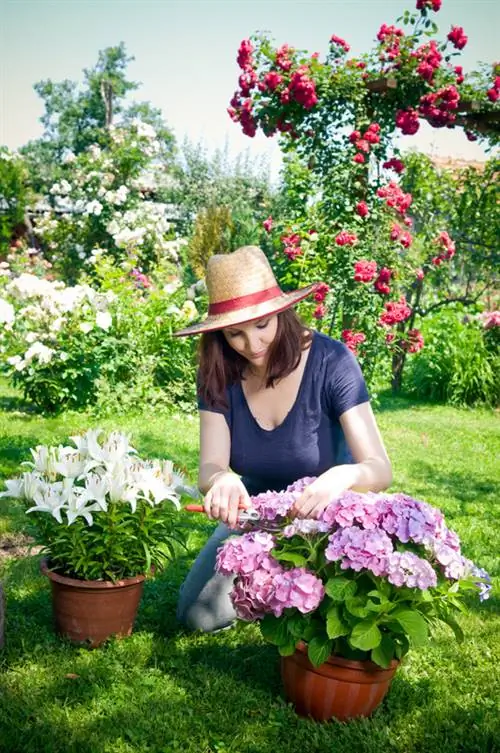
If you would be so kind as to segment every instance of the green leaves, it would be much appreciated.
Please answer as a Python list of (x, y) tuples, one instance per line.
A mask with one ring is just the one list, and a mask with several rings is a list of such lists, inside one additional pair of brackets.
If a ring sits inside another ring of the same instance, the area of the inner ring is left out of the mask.
[(280, 552), (280, 551), (273, 550), (271, 553), (274, 558), (279, 561), (290, 562), (297, 567), (302, 567), (306, 565), (307, 561), (306, 557), (297, 552), (287, 551)]
[(346, 599), (355, 595), (357, 588), (356, 582), (347, 578), (340, 576), (336, 576), (328, 580), (325, 585), (325, 590), (328, 596), (334, 601), (340, 602), (346, 600)]
[(340, 613), (340, 608), (337, 606), (331, 606), (327, 613), (326, 626), (327, 634), (330, 639), (334, 639), (338, 637), (348, 635), (350, 630), (349, 626), (342, 620)]
[(350, 643), (355, 647), (367, 651), (376, 648), (380, 643), (382, 639), (382, 635), (373, 618), (361, 621), (353, 629), (350, 638)]
[(388, 634), (383, 634), (379, 645), (374, 648), (371, 653), (371, 660), (383, 668), (389, 668), (391, 661), (394, 657), (395, 649), (395, 642)]
[(324, 663), (332, 653), (333, 645), (333, 641), (319, 636), (311, 640), (308, 645), (308, 658), (314, 666), (318, 666)]
[(400, 625), (404, 632), (409, 638), (411, 643), (416, 646), (423, 645), (427, 642), (428, 634), (428, 626), (423, 616), (418, 612), (405, 608), (398, 608), (392, 612), (390, 616), (394, 620)]

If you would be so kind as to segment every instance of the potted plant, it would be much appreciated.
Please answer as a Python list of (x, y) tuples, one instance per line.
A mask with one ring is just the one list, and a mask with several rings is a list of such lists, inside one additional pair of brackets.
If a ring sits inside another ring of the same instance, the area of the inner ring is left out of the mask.
[(161, 569), (175, 553), (176, 544), (183, 543), (177, 520), (180, 493), (187, 490), (180, 475), (174, 473), (172, 461), (141, 460), (125, 435), (115, 431), (105, 436), (98, 428), (71, 438), (75, 447), (38, 446), (31, 450), (33, 461), (24, 463), (32, 468), (19, 477), (6, 482), (7, 489), (0, 495), (22, 500), (32, 525), (35, 542), (42, 545), (45, 556), (40, 567), (51, 581), (54, 614), (57, 631), (75, 641), (97, 646), (111, 635), (123, 636), (131, 633), (146, 576), (154, 570)]
[(263, 637), (277, 646), (282, 657), (282, 675), (286, 694), (300, 713), (321, 720), (335, 717), (341, 720), (369, 715), (383, 699), (399, 663), (410, 648), (426, 643), (431, 628), (441, 621), (450, 626), (458, 639), (464, 638), (455, 614), (464, 609), (463, 596), (472, 590), (483, 600), (490, 594), (489, 575), (461, 555), (459, 537), (447, 527), (441, 511), (404, 494), (364, 494), (348, 491), (330, 503), (317, 520), (291, 518), (288, 511), (311, 479), (302, 479), (280, 493), (268, 492), (251, 498), (261, 520), (257, 529), (226, 540), (217, 554), (217, 570), (223, 574), (236, 576), (231, 597), (239, 619), (259, 622)]

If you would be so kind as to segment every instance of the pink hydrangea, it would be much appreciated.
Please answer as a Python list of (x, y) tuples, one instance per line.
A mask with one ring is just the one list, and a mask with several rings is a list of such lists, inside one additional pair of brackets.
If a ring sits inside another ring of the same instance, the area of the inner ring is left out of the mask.
[(245, 575), (237, 577), (230, 596), (232, 603), (239, 618), (246, 621), (251, 621), (263, 618), (271, 609), (271, 602), (274, 595), (274, 578), (284, 571), (280, 564), (274, 559), (268, 558), (263, 560), (259, 568)]
[(340, 569), (352, 569), (358, 572), (363, 569), (367, 569), (379, 576), (387, 574), (387, 558), (393, 551), (392, 541), (386, 533), (379, 529), (368, 530), (355, 526), (337, 529), (328, 539), (329, 544), (325, 550), (325, 558), (329, 561), (340, 561)]
[(255, 531), (235, 537), (229, 538), (219, 550), (216, 559), (216, 571), (224, 575), (241, 574), (247, 574), (259, 568), (263, 561), (268, 561), (267, 555), (275, 547), (275, 540), (271, 534), (261, 531)]
[(343, 527), (349, 527), (356, 523), (361, 524), (364, 528), (369, 530), (377, 527), (379, 518), (379, 513), (377, 505), (377, 495), (367, 494), (362, 494), (349, 490), (344, 492), (324, 509), (320, 516), (319, 520), (327, 524), (331, 531), (338, 526)]
[(325, 593), (323, 583), (318, 577), (304, 568), (300, 567), (278, 573), (273, 578), (273, 584), (274, 590), (269, 600), (269, 605), (273, 614), (278, 617), (288, 608), (296, 608), (304, 614), (314, 611), (320, 605)]
[(390, 583), (398, 587), (418, 588), (424, 590), (437, 586), (437, 575), (430, 563), (426, 560), (409, 551), (403, 552), (394, 552), (387, 557), (387, 577)]

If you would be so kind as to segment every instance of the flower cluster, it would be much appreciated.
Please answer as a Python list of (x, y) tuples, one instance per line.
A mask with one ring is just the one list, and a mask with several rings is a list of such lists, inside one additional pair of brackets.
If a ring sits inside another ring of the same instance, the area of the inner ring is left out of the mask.
[(442, 56), (435, 41), (430, 41), (429, 43), (421, 46), (411, 55), (419, 61), (416, 71), (422, 78), (430, 84), (432, 85), (434, 74), (439, 68), (442, 60)]
[[(408, 231), (403, 230), (398, 223), (392, 223), (390, 234), (390, 239), (393, 241), (398, 241), (404, 248), (408, 248), (412, 245), (413, 239), (411, 235)], [(405, 218), (405, 224), (408, 224), (407, 221), (410, 218)]]
[(339, 47), (344, 53), (349, 52), (350, 46), (345, 40), (333, 34), (330, 39), (330, 45), (334, 47), (335, 53)]
[(397, 323), (406, 321), (411, 315), (411, 309), (408, 305), (404, 295), (402, 295), (398, 301), (389, 301), (384, 304), (385, 311), (382, 314), (379, 319), (379, 324), (386, 326), (391, 326)]
[(354, 281), (359, 282), (367, 283), (372, 281), (376, 277), (377, 271), (377, 263), (374, 261), (370, 261), (363, 259), (354, 263)]
[(383, 22), (377, 34), (377, 40), (381, 43), (383, 51), (380, 53), (379, 58), (382, 62), (388, 61), (392, 62), (398, 59), (401, 53), (400, 46), (400, 42), (404, 35), (403, 30), (393, 25), (388, 25)]
[(368, 217), (370, 213), (369, 208), (366, 202), (365, 201), (361, 201), (356, 204), (355, 210), (358, 215), (363, 218)]
[(397, 183), (391, 182), (385, 186), (380, 187), (377, 191), (377, 195), (381, 198), (385, 198), (387, 206), (396, 210), (400, 214), (404, 216), (412, 202), (412, 195), (408, 193), (404, 193)]
[(483, 312), (477, 315), (477, 319), (483, 324), (484, 329), (492, 329), (496, 327), (500, 327), (500, 311), (493, 310), (495, 311), (489, 311)]
[(411, 107), (405, 110), (399, 110), (396, 112), (395, 121), (396, 127), (401, 128), (403, 135), (413, 135), (418, 131), (420, 126), (418, 112), (413, 108)]
[[(411, 642), (426, 633), (426, 623), (438, 619), (453, 622), (451, 612), (462, 589), (470, 588), (479, 591), (480, 600), (487, 599), (491, 588), (490, 576), (463, 555), (457, 535), (447, 527), (442, 513), (432, 506), (403, 494), (363, 494), (347, 490), (334, 498), (317, 519), (291, 519), (288, 514), (294, 501), (314, 479), (306, 477), (280, 492), (267, 492), (251, 499), (263, 523), (263, 529), (241, 534), (224, 542), (217, 555), (216, 568), (219, 573), (235, 578), (231, 598), (238, 617), (244, 621), (264, 620), (267, 626), (264, 635), (286, 653), (291, 653), (310, 625), (309, 616), (314, 617), (315, 636), (319, 625), (324, 624), (327, 655), (334, 645), (340, 654), (354, 648), (369, 651), (379, 647), (384, 632), (392, 647), (390, 658), (374, 651), (370, 658), (384, 666), (394, 655), (401, 657), (408, 649), (408, 642), (400, 647), (401, 633)], [(317, 664), (324, 660), (313, 653), (308, 655)], [(273, 533), (264, 530), (272, 521)], [(364, 634), (369, 628), (372, 632), (368, 640)], [(289, 620), (293, 620), (293, 629), (288, 630)], [(276, 621), (269, 624), (268, 615)], [(415, 623), (420, 625), (416, 636)]]
[(417, 10), (422, 10), (430, 9), (437, 12), (441, 9), (442, 0), (417, 0), (416, 6)]
[(432, 263), (436, 266), (440, 266), (442, 262), (450, 260), (455, 255), (455, 244), (446, 231), (441, 231), (438, 236), (434, 241), (434, 243), (442, 247), (443, 251), (432, 258)]
[(317, 303), (323, 303), (326, 297), (326, 296), (330, 289), (328, 285), (323, 282), (319, 282), (316, 286), (313, 298)]
[(396, 173), (400, 174), (404, 171), (405, 167), (404, 163), (400, 159), (396, 158), (392, 158), (384, 162), (382, 166), (386, 169), (393, 169)]
[(409, 353), (415, 353), (420, 351), (424, 346), (424, 339), (422, 333), (417, 329), (410, 329), (407, 333), (407, 340), (405, 348)]
[(461, 50), (466, 46), (468, 39), (467, 35), (464, 32), (464, 28), (457, 26), (453, 26), (447, 36), (447, 38), (453, 45), (456, 49)]
[(347, 329), (342, 331), (341, 335), (342, 339), (345, 343), (348, 349), (356, 356), (358, 356), (357, 347), (366, 340), (366, 335), (361, 332), (356, 332)]
[(298, 256), (302, 255), (301, 241), (300, 236), (296, 233), (290, 233), (292, 234), (282, 236), (281, 239), (284, 245), (283, 251), (290, 261), (294, 261)]
[(374, 287), (377, 292), (383, 295), (387, 295), (390, 294), (391, 290), (389, 286), (389, 283), (393, 275), (393, 271), (389, 268), (383, 267), (379, 270), (377, 278), (374, 284)]
[(490, 101), (494, 103), (500, 98), (500, 75), (498, 75), (500, 65), (496, 64), (493, 69), (494, 73), (494, 77), (492, 86), (487, 91), (487, 96)]
[(346, 245), (351, 246), (356, 244), (358, 240), (356, 233), (351, 233), (345, 230), (339, 232), (335, 238), (335, 243), (340, 246), (344, 246)]
[(359, 130), (354, 130), (349, 136), (349, 140), (356, 148), (357, 152), (352, 161), (362, 165), (365, 161), (365, 154), (369, 154), (372, 146), (373, 145), (380, 143), (380, 125), (377, 123), (371, 123), (363, 133)]
[(436, 91), (423, 95), (420, 100), (419, 109), (420, 114), (424, 116), (432, 126), (438, 128), (448, 126), (454, 123), (456, 117), (455, 112), (458, 108), (460, 97), (459, 93), (455, 86), (450, 85)]

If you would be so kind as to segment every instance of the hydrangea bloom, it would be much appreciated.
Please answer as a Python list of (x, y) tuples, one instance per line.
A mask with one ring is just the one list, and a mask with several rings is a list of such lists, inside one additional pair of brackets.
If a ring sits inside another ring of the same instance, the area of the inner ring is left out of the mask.
[(219, 551), (217, 555), (216, 565), (219, 572), (225, 575), (237, 574), (238, 575), (244, 575), (252, 572), (259, 568), (264, 561), (268, 564), (268, 554), (274, 546), (275, 543), (272, 535), (268, 533), (260, 531), (250, 532), (239, 537), (235, 537), (228, 540), (224, 546)]
[(436, 573), (428, 561), (419, 557), (411, 552), (408, 551), (404, 552), (393, 552), (387, 559), (387, 577), (390, 583), (399, 587), (404, 586), (411, 588), (417, 588), (424, 590), (437, 585), (437, 577)]
[(393, 551), (393, 546), (391, 540), (387, 534), (379, 529), (367, 530), (354, 525), (336, 531), (329, 538), (329, 544), (325, 551), (326, 559), (333, 562), (339, 560), (342, 569), (352, 569), (358, 572), (363, 569), (369, 570), (376, 575), (387, 575), (387, 558)]

